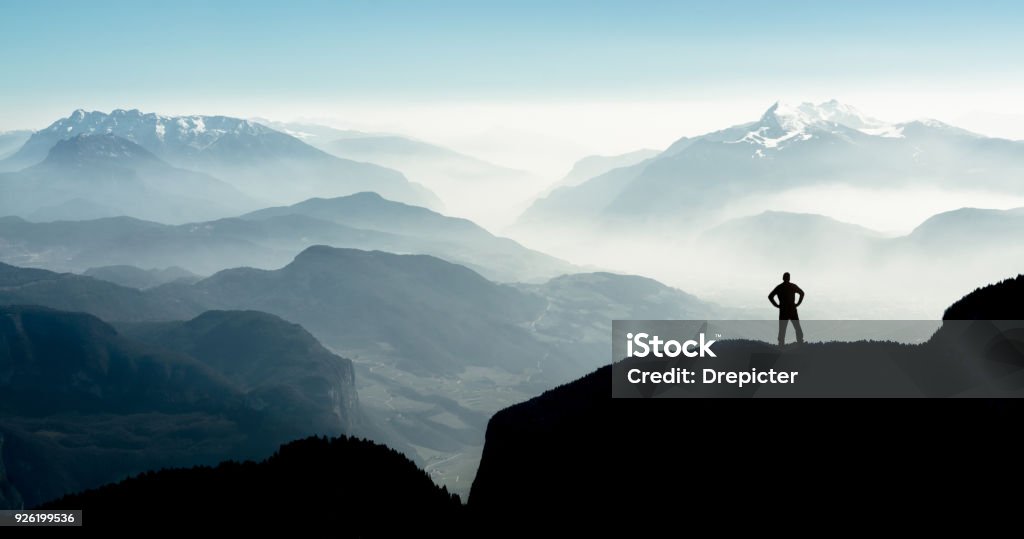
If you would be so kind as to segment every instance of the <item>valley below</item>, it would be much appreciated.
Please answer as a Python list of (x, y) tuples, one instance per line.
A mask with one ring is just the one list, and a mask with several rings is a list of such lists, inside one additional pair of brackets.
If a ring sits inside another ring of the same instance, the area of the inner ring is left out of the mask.
[[(843, 320), (896, 321), (874, 337), (920, 343), (930, 337), (947, 307), (979, 286), (1005, 279), (1024, 263), (1019, 186), (1007, 180), (1024, 171), (1021, 142), (981, 137), (935, 121), (886, 124), (833, 101), (791, 106), (776, 103), (755, 121), (680, 140), (665, 149), (583, 158), (566, 177), (553, 182), (411, 138), (334, 129), (324, 126), (208, 116), (172, 117), (121, 109), (106, 113), (80, 110), (24, 137), (0, 164), (0, 308), (10, 309), (0, 352), (0, 437), (0, 504), (39, 503), (157, 468), (262, 458), (287, 441), (313, 435), (364, 437), (402, 453), (444, 491), (468, 500), (486, 463), (494, 418), (583, 379), (611, 362), (612, 320), (771, 320), (777, 314), (764, 297), (784, 271), (791, 273), (809, 297), (800, 317), (837, 339), (855, 338)], [(65, 361), (73, 374), (44, 385), (38, 376), (45, 361)], [(30, 386), (53, 398), (45, 405), (24, 392)], [(927, 199), (905, 215), (893, 213), (914, 198)], [(530, 201), (517, 217), (497, 208)]]

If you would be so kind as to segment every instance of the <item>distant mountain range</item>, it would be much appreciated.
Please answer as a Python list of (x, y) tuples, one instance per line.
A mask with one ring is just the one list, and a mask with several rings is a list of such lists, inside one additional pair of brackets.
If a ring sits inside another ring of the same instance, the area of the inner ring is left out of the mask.
[(649, 279), (604, 273), (567, 275), (540, 285), (501, 285), (489, 281), (467, 268), (431, 257), (315, 246), (309, 248), (280, 270), (228, 269), (194, 283), (180, 280), (142, 291), (89, 277), (0, 264), (0, 304), (33, 304), (94, 314), (107, 320), (136, 322), (186, 319), (212, 309), (261, 309), (302, 324), (326, 343), (349, 354), (403, 362), (408, 370), (440, 373), (468, 365), (488, 365), (511, 371), (536, 367), (536, 359), (517, 366), (524, 347), (534, 353), (555, 350), (565, 355), (550, 359), (544, 376), (556, 378), (589, 365), (587, 342), (605, 344), (605, 329), (616, 316), (663, 317), (704, 316), (719, 312), (720, 308)]
[(110, 282), (130, 288), (145, 289), (177, 281), (194, 282), (201, 280), (200, 276), (176, 266), (161, 268), (143, 269), (128, 265), (115, 265), (90, 268), (84, 271), (83, 275)]
[(438, 145), (399, 135), (346, 132), (334, 139), (315, 142), (316, 146), (338, 157), (380, 165), (400, 171), (412, 181), (425, 185), (444, 201), (445, 210), (455, 215), (464, 216), (492, 229), (507, 225), (535, 193), (544, 187), (543, 180), (527, 172), (493, 164)]
[(189, 318), (200, 313), (174, 303), (166, 303), (139, 290), (118, 285), (111, 282), (73, 274), (62, 274), (40, 269), (22, 268), (0, 263), (0, 305), (38, 305), (66, 311), (90, 313), (107, 321), (142, 321), (179, 320)]
[(490, 282), (470, 270), (429, 256), (400, 255), (317, 246), (304, 250), (288, 266), (272, 271), (239, 268), (222, 271), (193, 285), (165, 285), (150, 292), (168, 304), (180, 302), (201, 311), (212, 309), (253, 309), (276, 313), (309, 329), (331, 347), (349, 355), (398, 358), (407, 370), (427, 374), (451, 373), (466, 365), (491, 365), (514, 371), (521, 369), (520, 359), (540, 352), (542, 348), (516, 323), (528, 321), (543, 309), (542, 300)]
[(996, 271), (1000, 267), (1012, 267), (1008, 260), (1024, 261), (1024, 246), (1017, 240), (1024, 232), (1024, 208), (1005, 210), (962, 208), (932, 216), (904, 236), (888, 237), (866, 228), (819, 215), (769, 211), (757, 215), (729, 220), (702, 233), (697, 241), (708, 250), (740, 267), (760, 267), (772, 261), (780, 261), (800, 267), (840, 273), (838, 269), (851, 270), (875, 268), (879, 277), (883, 274), (879, 268), (898, 263), (925, 265), (946, 262), (950, 262), (950, 269), (968, 267), (970, 262), (993, 265)]
[(346, 136), (320, 145), (323, 149), (339, 157), (378, 164), (403, 171), (415, 181), (420, 181), (429, 186), (445, 180), (491, 183), (497, 180), (528, 176), (527, 172), (503, 167), (436, 145), (410, 138), (396, 135), (375, 135), (365, 134), (361, 136)]
[(73, 222), (34, 223), (11, 217), (0, 217), (0, 259), (9, 263), (80, 272), (96, 266), (129, 265), (144, 268), (179, 266), (194, 273), (208, 275), (223, 269), (240, 266), (277, 268), (291, 261), (301, 250), (316, 244), (406, 253), (430, 254), (469, 266), (492, 279), (502, 281), (540, 281), (577, 270), (565, 262), (529, 249), (511, 240), (496, 237), (468, 220), (447, 217), (426, 209), (390, 201), (370, 192), (332, 199), (313, 199), (291, 206), (267, 208), (234, 218), (172, 226), (121, 217)]
[(37, 220), (71, 220), (126, 215), (174, 223), (213, 218), (252, 207), (255, 203), (233, 187), (206, 174), (172, 167), (138, 145), (117, 136), (105, 135), (80, 135), (58, 141), (48, 151), (44, 161), (17, 172), (0, 174), (0, 214), (20, 216)]
[(193, 166), (202, 163), (242, 162), (295, 156), (310, 153), (300, 141), (253, 122), (222, 116), (192, 116), (172, 117), (132, 110), (117, 109), (107, 113), (79, 109), (34, 134), (4, 165), (10, 167), (17, 166), (26, 167), (40, 162), (57, 142), (81, 135), (112, 135), (134, 142), (161, 158), (180, 166)]
[(8, 506), (18, 500), (30, 507), (73, 491), (90, 488), (150, 469), (217, 462), (225, 458), (249, 458), (264, 455), (280, 443), (309, 434), (337, 434), (354, 432), (360, 422), (352, 363), (327, 351), (302, 328), (261, 312), (210, 312), (189, 321), (135, 326), (121, 332), (91, 315), (56, 311), (38, 307), (1, 306), (0, 311), (0, 376), (0, 439), (3, 446), (0, 461)]
[(404, 135), (333, 128), (319, 124), (304, 122), (278, 122), (262, 119), (254, 119), (254, 121), (290, 135), (318, 148), (342, 158), (373, 163), (404, 171), (403, 167), (426, 170), (437, 167), (444, 169), (435, 171), (462, 177), (466, 180), (489, 180), (488, 176), (526, 175), (526, 172), (502, 167), (442, 146)]
[(322, 341), (348, 355), (398, 361), (409, 371), (438, 374), (460, 369), (467, 365), (493, 366), (512, 372), (536, 368), (536, 358), (521, 364), (520, 358), (548, 352), (552, 356), (543, 366), (546, 378), (556, 379), (589, 367), (588, 341), (605, 345), (610, 319), (620, 316), (659, 317), (705, 316), (720, 311), (718, 307), (649, 279), (604, 273), (566, 275), (540, 285), (504, 285), (491, 282), (467, 268), (428, 256), (314, 246), (303, 251), (289, 265), (277, 270), (239, 268), (224, 270), (198, 282), (176, 281), (143, 291), (88, 277), (0, 264), (0, 304), (32, 304), (91, 313), (111, 321), (152, 321), (186, 319), (212, 309), (264, 310), (305, 326)]
[(22, 147), (22, 145), (32, 136), (32, 131), (28, 130), (15, 130), (13, 131), (0, 132), (0, 160), (5, 159)]
[(260, 124), (298, 139), (312, 146), (323, 149), (323, 145), (331, 141), (346, 138), (353, 138), (374, 137), (382, 134), (349, 129), (340, 129), (316, 123), (300, 121), (284, 122), (257, 117), (249, 120), (253, 122)]
[(274, 271), (240, 268), (223, 271), (196, 283), (176, 282), (141, 291), (82, 276), (0, 265), (0, 304), (37, 304), (96, 314), (112, 321), (152, 321), (189, 319), (209, 310), (263, 310), (302, 325), (332, 350), (356, 361), (364, 410), (383, 438), (415, 455), (422, 462), (441, 457), (441, 465), (431, 468), (441, 482), (466, 485), (475, 468), (487, 416), (495, 410), (589, 371), (608, 352), (611, 319), (621, 316), (644, 318), (730, 317), (730, 312), (649, 279), (604, 273), (567, 275), (540, 285), (502, 285), (490, 282), (471, 270), (431, 257), (319, 247), (308, 248), (285, 267)]
[(925, 248), (942, 249), (952, 252), (958, 252), (978, 250), (999, 246), (1005, 248), (1013, 247), (1024, 233), (1024, 208), (1001, 210), (970, 208), (962, 208), (933, 216), (914, 229), (909, 235), (909, 239), (918, 246)]
[(611, 313), (628, 313), (643, 317), (713, 316), (723, 311), (694, 297), (649, 280), (607, 274), (566, 276), (536, 288), (493, 284), (468, 269), (429, 257), (311, 246), (283, 269), (268, 272), (243, 268), (223, 271), (194, 285), (167, 285), (152, 289), (149, 295), (165, 304), (181, 305), (199, 311), (210, 309), (260, 309), (301, 324), (333, 350), (356, 361), (358, 375), (369, 385), (359, 389), (367, 397), (365, 409), (391, 438), (416, 447), (420, 460), (443, 454), (438, 480), (455, 487), (472, 477), (486, 416), (510, 401), (529, 396), (590, 370), (608, 352)]
[(546, 368), (546, 378), (587, 368), (576, 360), (590, 362), (588, 344), (606, 345), (606, 329), (615, 317), (672, 318), (707, 316), (719, 313), (722, 308), (645, 278), (607, 274), (580, 274), (561, 277), (542, 285), (500, 285), (488, 281), (463, 266), (432, 257), (314, 246), (302, 252), (289, 264), (272, 272), (246, 267), (228, 269), (196, 283), (181, 280), (141, 291), (94, 278), (0, 264), (0, 304), (36, 304), (93, 314), (109, 321), (137, 322), (179, 320), (194, 317), (211, 309), (262, 309), (301, 324), (319, 337), (347, 354), (409, 362), (406, 367), (414, 371), (431, 364), (427, 371), (437, 373), (467, 365), (491, 365), (515, 372), (521, 347), (543, 349), (565, 355)]
[(302, 324), (331, 347), (353, 357), (398, 359), (406, 370), (423, 374), (453, 373), (469, 365), (489, 366), (515, 373), (537, 367), (537, 354), (550, 357), (539, 362), (545, 378), (554, 380), (588, 366), (590, 351), (585, 348), (595, 335), (573, 333), (594, 331), (601, 346), (608, 344), (602, 330), (615, 316), (706, 316), (717, 308), (692, 296), (644, 278), (606, 274), (579, 274), (557, 278), (543, 285), (506, 286), (492, 283), (466, 268), (426, 256), (397, 255), (317, 246), (305, 250), (291, 264), (273, 272), (243, 268), (222, 271), (193, 285), (168, 285), (151, 290), (151, 296), (165, 298), (168, 304), (194, 305), (196, 310), (225, 308), (265, 310)]
[(807, 315), (819, 318), (871, 318), (876, 319), (937, 318), (949, 303), (972, 288), (973, 283), (996, 280), (1008, 270), (1024, 265), (1024, 246), (1019, 239), (1024, 232), (1024, 211), (964, 208), (934, 215), (904, 235), (892, 236), (820, 215), (771, 211), (727, 221), (698, 234), (692, 245), (702, 253), (706, 269), (689, 280), (694, 288), (701, 291), (703, 283), (731, 288), (726, 297), (715, 295), (716, 301), (738, 305), (758, 305), (766, 275), (778, 276), (785, 271), (792, 272), (814, 299), (807, 303)]
[[(907, 235), (893, 237), (814, 213), (767, 211), (726, 219), (722, 203), (830, 182), (871, 188), (898, 185), (969, 186), (1014, 193), (1024, 168), (1024, 143), (990, 139), (931, 121), (887, 125), (834, 101), (815, 105), (774, 105), (757, 121), (677, 142), (666, 150), (586, 158), (550, 193), (524, 214), (519, 225), (552, 237), (575, 225), (597, 232), (580, 249), (607, 249), (612, 262), (654, 259), (668, 269), (658, 274), (702, 297), (639, 276), (588, 271), (489, 232), (474, 221), (446, 216), (424, 206), (438, 202), (417, 180), (489, 220), (515, 206), (518, 173), (407, 137), (208, 116), (168, 117), (132, 111), (74, 114), (29, 137), (0, 166), (0, 227), (0, 349), (0, 505), (18, 499), (39, 501), (155, 467), (264, 456), (287, 438), (316, 434), (368, 434), (408, 454), (436, 480), (464, 494), (484, 453), (470, 511), (483, 515), (521, 514), (575, 495), (599, 508), (608, 491), (592, 470), (622, 454), (640, 461), (654, 448), (677, 447), (676, 440), (653, 430), (657, 419), (678, 435), (686, 421), (749, 422), (750, 410), (686, 404), (647, 417), (643, 408), (611, 409), (603, 370), (532, 401), (540, 392), (579, 377), (607, 362), (612, 319), (721, 319), (772, 316), (764, 295), (782, 271), (793, 271), (812, 297), (803, 315), (829, 311), (841, 292), (885, 310), (928, 301), (944, 306), (983, 276), (1024, 264), (1024, 211), (965, 208), (932, 216)], [(761, 446), (774, 419), (751, 431), (715, 424), (694, 438), (717, 448)], [(618, 253), (608, 236), (621, 229), (629, 241), (653, 240), (653, 250)], [(982, 317), (990, 301), (964, 300), (946, 316)], [(840, 423), (823, 431), (837, 440), (856, 416), (836, 404)], [(615, 487), (637, 492), (651, 484), (613, 473)], [(1015, 285), (1000, 285), (980, 295), (1014, 297)], [(854, 354), (891, 348), (881, 342), (842, 350)], [(734, 290), (744, 310), (715, 305)], [(484, 430), (491, 413), (526, 400), (492, 419), (484, 448)], [(813, 429), (794, 408), (781, 413)], [(45, 470), (36, 488), (27, 470)], [(530, 489), (545, 479), (552, 488), (538, 494)], [(45, 384), (49, 369), (68, 370)], [(659, 242), (661, 234), (693, 241)], [(257, 197), (288, 199), (270, 205)]]
[(659, 150), (647, 149), (642, 149), (627, 153), (612, 156), (598, 155), (588, 156), (576, 162), (567, 175), (553, 186), (553, 188), (574, 186), (618, 168), (632, 166), (654, 157), (661, 153)]
[(615, 169), (571, 187), (562, 188), (535, 202), (520, 218), (519, 225), (526, 228), (570, 224), (591, 227), (609, 227), (663, 223), (690, 224), (715, 215), (725, 203), (811, 185), (844, 184), (867, 188), (918, 185), (946, 188), (965, 188), (1022, 193), (1017, 179), (1024, 173), (1024, 142), (988, 138), (933, 120), (889, 124), (864, 116), (851, 107), (834, 101), (796, 106), (775, 103), (758, 120), (692, 138), (681, 138), (660, 154), (632, 166)]
[(437, 194), (444, 203), (444, 212), (468, 218), (492, 230), (499, 230), (510, 224), (535, 196), (547, 187), (546, 180), (526, 171), (495, 164), (437, 144), (400, 134), (367, 132), (337, 129), (316, 124), (296, 122), (290, 123), (260, 121), (337, 157), (375, 164), (401, 171), (410, 180), (424, 185)]
[(117, 109), (108, 114), (78, 110), (33, 134), (17, 152), (0, 162), (0, 170), (16, 171), (41, 163), (59, 142), (82, 135), (111, 135), (134, 143), (174, 166), (206, 173), (228, 182), (248, 195), (269, 200), (294, 202), (312, 196), (338, 196), (363, 191), (374, 191), (393, 199), (428, 206), (440, 204), (437, 199), (427, 188), (409, 182), (398, 172), (378, 166), (337, 158), (313, 147), (296, 138), (251, 121), (221, 116), (189, 116), (175, 117)]
[(504, 281), (536, 281), (576, 271), (574, 266), (550, 256), (525, 248), (513, 240), (495, 236), (469, 220), (444, 216), (427, 209), (388, 201), (373, 193), (361, 193), (353, 196), (327, 200), (313, 199), (287, 207), (268, 208), (243, 215), (242, 219), (263, 220), (291, 215), (299, 215), (355, 228), (413, 238), (405, 248), (399, 247), (387, 250), (403, 253), (424, 253), (442, 257), (472, 268), (495, 280)]
[(757, 215), (729, 220), (708, 230), (700, 235), (698, 243), (719, 256), (728, 257), (742, 267), (746, 264), (762, 264), (780, 260), (797, 267), (823, 269), (828, 267), (849, 269), (850, 264), (860, 265), (874, 260), (873, 256), (886, 241), (882, 234), (860, 226), (843, 222), (821, 215), (768, 211)]

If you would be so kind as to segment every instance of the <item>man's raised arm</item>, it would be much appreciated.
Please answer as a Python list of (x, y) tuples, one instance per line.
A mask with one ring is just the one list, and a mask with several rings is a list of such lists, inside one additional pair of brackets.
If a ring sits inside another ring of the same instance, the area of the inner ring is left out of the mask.
[(776, 301), (775, 296), (777, 295), (778, 291), (778, 287), (776, 287), (769, 293), (768, 297), (769, 301), (777, 308), (781, 307), (779, 303)]
[(803, 290), (799, 287), (795, 285), (794, 285), (796, 289), (796, 293), (799, 295), (799, 299), (796, 301), (795, 306), (799, 307), (803, 300), (804, 300), (805, 294)]

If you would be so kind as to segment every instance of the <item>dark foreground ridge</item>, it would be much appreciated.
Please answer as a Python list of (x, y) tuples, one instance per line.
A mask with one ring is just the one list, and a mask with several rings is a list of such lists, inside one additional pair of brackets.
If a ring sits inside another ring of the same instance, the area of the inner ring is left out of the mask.
[(431, 536), (449, 533), (462, 507), (459, 497), (434, 484), (427, 473), (396, 451), (364, 439), (312, 437), (285, 444), (274, 455), (260, 462), (224, 462), (215, 467), (199, 467), (148, 472), (108, 486), (64, 497), (42, 507), (83, 509), (85, 526), (95, 529), (202, 529), (259, 530), (296, 528), (329, 530), (332, 535), (359, 537), (393, 537), (412, 530)]
[(982, 492), (993, 478), (1015, 482), (1024, 477), (1018, 468), (1010, 470), (1000, 448), (1011, 448), (1019, 435), (1013, 427), (1024, 412), (1022, 400), (944, 399), (611, 399), (611, 367), (605, 367), (581, 379), (496, 414), (489, 423), (481, 463), (469, 497), (468, 512), (479, 522), (505, 520), (511, 515), (530, 514), (530, 522), (549, 522), (551, 530), (626, 530), (625, 537), (640, 536), (647, 530), (679, 530), (676, 515), (684, 513), (716, 526), (804, 526), (816, 518), (868, 504), (880, 511), (895, 511), (909, 502), (962, 516), (978, 509), (977, 503), (998, 514), (1010, 499), (966, 498), (968, 492)]
[[(1024, 477), (1019, 469), (1010, 470), (1000, 448), (1014, 447), (1018, 434), (1013, 427), (1024, 412), (1023, 399), (823, 399), (819, 400), (687, 399), (612, 399), (612, 366), (606, 366), (580, 379), (498, 412), (489, 422), (483, 456), (468, 502), (469, 512), (482, 522), (528, 513), (539, 522), (547, 519), (573, 529), (629, 530), (633, 533), (650, 528), (680, 529), (679, 515), (693, 516), (708, 523), (798, 525), (813, 517), (853, 508), (872, 507), (862, 517), (902, 507), (910, 500), (936, 511), (943, 507), (968, 515), (973, 504), (984, 503), (988, 515), (1005, 503), (993, 498), (965, 499), (966, 492), (984, 492), (986, 480), (1015, 481)], [(1024, 319), (1024, 280), (1020, 277), (978, 290), (957, 303), (946, 313), (960, 317), (966, 305), (973, 319)], [(888, 343), (834, 343), (806, 346), (807, 353), (839, 353), (838, 347), (869, 354)], [(915, 347), (890, 343), (897, 353), (938, 352), (948, 339), (941, 330), (928, 344)], [(1024, 364), (1004, 362), (998, 353), (992, 360), (1009, 377), (1021, 376)]]
[(979, 288), (953, 304), (944, 313), (943, 320), (1017, 320), (1024, 316), (1024, 273), (1015, 277), (1006, 279), (998, 283), (989, 285)]
[[(993, 477), (1008, 485), (1024, 477), (1014, 459), (1022, 399), (827, 399), (823, 400), (611, 399), (611, 370), (609, 366), (498, 413), (489, 421), (482, 461), (466, 507), (406, 458), (384, 446), (350, 438), (310, 438), (285, 445), (268, 460), (154, 472), (47, 504), (48, 508), (84, 508), (86, 526), (127, 528), (134, 525), (194, 528), (199, 519), (236, 530), (278, 525), (307, 529), (328, 529), (353, 536), (389, 536), (414, 531), (430, 536), (552, 536), (561, 532), (624, 531), (637, 537), (648, 529), (685, 530), (708, 524), (734, 531), (740, 526), (804, 526), (840, 510), (857, 520), (902, 511), (911, 503), (943, 518), (977, 514), (981, 504), (987, 515), (1016, 514), (1016, 497), (978, 496), (989, 491)], [(1013, 280), (998, 284), (1006, 294), (992, 294), (984, 288), (961, 300), (977, 319), (1024, 318), (1024, 298)], [(1008, 377), (1020, 376), (1024, 365), (1003, 363)], [(873, 345), (850, 343), (850, 347), (870, 355)], [(923, 348), (943, 345), (942, 330)], [(807, 345), (825, 352), (843, 344)]]

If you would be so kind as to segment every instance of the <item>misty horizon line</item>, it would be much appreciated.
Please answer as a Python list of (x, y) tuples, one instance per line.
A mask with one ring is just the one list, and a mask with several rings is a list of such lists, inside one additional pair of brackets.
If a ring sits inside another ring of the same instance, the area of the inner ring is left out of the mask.
[[(526, 168), (514, 162), (500, 161), (452, 141), (450, 136), (433, 136), (422, 129), (429, 121), (418, 127), (415, 121), (405, 125), (397, 125), (386, 118), (375, 124), (365, 119), (347, 119), (331, 113), (328, 107), (323, 108), (324, 115), (289, 107), (294, 112), (257, 110), (242, 113), (238, 110), (224, 110), (231, 107), (195, 107), (184, 113), (182, 107), (128, 105), (111, 107), (80, 105), (72, 109), (70, 114), (49, 112), (48, 120), (40, 119), (36, 125), (11, 125), (0, 127), (0, 133), (37, 132), (58, 121), (79, 112), (110, 115), (120, 111), (167, 118), (226, 117), (258, 123), (272, 129), (282, 131), (267, 124), (305, 124), (345, 131), (353, 131), (368, 136), (399, 136), (417, 141), (444, 146), (462, 153), (512, 168)], [(875, 112), (864, 113), (858, 101), (832, 98), (823, 100), (777, 97), (769, 100), (759, 100), (761, 113), (756, 117), (749, 113), (752, 105), (747, 106), (743, 119), (728, 108), (711, 113), (698, 125), (679, 124), (673, 128), (674, 135), (661, 135), (661, 143), (652, 143), (648, 140), (638, 140), (634, 145), (623, 142), (614, 150), (607, 148), (581, 148), (566, 159), (578, 160), (590, 156), (613, 156), (648, 148), (662, 151), (681, 138), (700, 136), (753, 121), (766, 111), (780, 105), (790, 105), (793, 109), (808, 104), (816, 106), (832, 103), (848, 106), (862, 115), (892, 125), (915, 123), (938, 122), (965, 130), (982, 137), (1024, 142), (1024, 121), (1018, 134), (1011, 135), (971, 126), (964, 127), (963, 114), (956, 118), (945, 117), (937, 107), (934, 112), (907, 115), (894, 119)], [(515, 106), (571, 109), (581, 105), (585, 107), (603, 107), (609, 110), (634, 108), (637, 103), (625, 99), (593, 102), (469, 102), (464, 107), (483, 109)], [(569, 129), (548, 128), (538, 125), (535, 132), (529, 132), (494, 121), (485, 121), (464, 130), (466, 137), (506, 132), (526, 138), (532, 135), (541, 135), (565, 142), (573, 142), (574, 138)], [(701, 101), (682, 100), (678, 101), (652, 101), (644, 103), (649, 109), (668, 115), (683, 106), (701, 104)], [(421, 105), (417, 112), (435, 110), (442, 115), (452, 104), (444, 100)], [(1024, 119), (1024, 114), (1004, 112), (1005, 119)], [(989, 111), (975, 110), (970, 115), (993, 115)], [(616, 131), (614, 125), (609, 124), (606, 131)], [(660, 130), (667, 131), (667, 126), (659, 125)]]
[[(307, 124), (341, 130), (363, 131), (365, 127), (339, 121), (335, 118), (300, 114), (288, 116), (277, 114), (254, 113), (239, 115), (229, 112), (202, 111), (186, 113), (166, 112), (147, 107), (133, 106), (120, 106), (107, 110), (103, 107), (76, 106), (68, 115), (60, 117), (41, 127), (17, 126), (6, 126), (0, 129), (0, 133), (22, 131), (38, 132), (59, 119), (68, 118), (77, 113), (98, 113), (109, 115), (119, 112), (136, 113), (148, 116), (152, 115), (162, 119), (205, 117), (228, 117), (253, 122)], [(856, 112), (864, 114), (858, 105), (834, 97), (821, 101), (813, 99), (795, 99), (778, 97), (767, 101), (766, 111), (782, 106), (789, 106), (793, 108), (809, 105), (818, 107), (826, 105), (840, 105), (850, 107)], [(918, 122), (939, 122), (956, 127), (956, 123), (939, 119), (940, 115), (917, 115), (895, 120), (879, 118), (872, 114), (865, 114), (865, 116), (893, 124), (900, 124)], [(416, 138), (412, 135), (398, 131), (385, 130), (365, 132), (369, 135), (400, 135)], [(979, 132), (975, 133), (989, 138), (1006, 138)], [(729, 127), (742, 124), (727, 124), (730, 120), (723, 118), (722, 125)], [(613, 104), (617, 101), (610, 101), (605, 104)], [(1011, 138), (1006, 140), (1024, 140)], [(269, 128), (273, 127), (263, 124)]]

